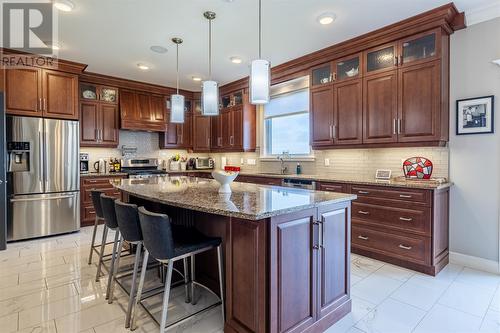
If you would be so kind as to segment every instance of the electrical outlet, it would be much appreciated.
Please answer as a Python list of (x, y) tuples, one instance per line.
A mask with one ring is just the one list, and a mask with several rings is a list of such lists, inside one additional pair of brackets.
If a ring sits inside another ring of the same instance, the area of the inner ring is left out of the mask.
[(326, 166), (330, 166), (330, 159), (329, 158), (325, 158), (324, 161), (324, 165)]
[(256, 165), (256, 160), (254, 159), (247, 159), (247, 164), (250, 165)]

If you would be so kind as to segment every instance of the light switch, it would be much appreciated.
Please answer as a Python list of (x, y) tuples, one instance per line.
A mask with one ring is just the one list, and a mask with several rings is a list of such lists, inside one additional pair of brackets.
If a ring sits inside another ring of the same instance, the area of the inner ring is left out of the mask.
[(324, 161), (324, 165), (326, 166), (330, 166), (330, 159), (329, 158), (325, 158)]

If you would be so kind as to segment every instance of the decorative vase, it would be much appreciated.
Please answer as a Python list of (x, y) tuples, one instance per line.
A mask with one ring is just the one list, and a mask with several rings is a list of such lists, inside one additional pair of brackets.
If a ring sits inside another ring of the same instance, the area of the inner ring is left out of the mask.
[(182, 171), (186, 171), (187, 169), (187, 162), (180, 162), (180, 170)]
[(403, 162), (403, 171), (406, 178), (411, 179), (430, 179), (432, 174), (433, 168), (433, 164), (429, 159), (422, 157), (411, 157)]
[(170, 161), (170, 163), (169, 167), (170, 171), (179, 171), (180, 167), (180, 162), (178, 161)]
[(238, 172), (217, 170), (212, 172), (212, 176), (220, 185), (219, 189), (219, 193), (231, 193), (232, 191), (230, 185), (238, 175), (239, 174)]

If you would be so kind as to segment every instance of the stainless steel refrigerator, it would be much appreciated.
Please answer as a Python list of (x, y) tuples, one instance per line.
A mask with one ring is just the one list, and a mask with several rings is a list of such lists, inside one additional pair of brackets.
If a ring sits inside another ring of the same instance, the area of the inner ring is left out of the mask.
[(80, 226), (79, 169), (79, 123), (75, 121), (23, 117), (7, 116), (6, 121), (7, 167), (7, 189), (8, 197), (7, 220), (7, 240), (10, 241), (59, 234), (78, 230)]
[(0, 250), (6, 250), (7, 229), (6, 200), (6, 172), (5, 166), (6, 162), (5, 139), (5, 121), (4, 94), (0, 91), (0, 157)]

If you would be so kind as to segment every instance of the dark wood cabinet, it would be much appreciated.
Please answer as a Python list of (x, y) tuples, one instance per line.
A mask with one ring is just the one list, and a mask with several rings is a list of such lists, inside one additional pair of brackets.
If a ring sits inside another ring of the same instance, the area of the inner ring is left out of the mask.
[[(167, 122), (166, 127), (166, 132), (159, 132), (159, 144), (161, 149), (177, 148), (186, 149), (193, 149), (193, 115), (190, 113), (186, 113), (185, 116), (184, 123), (180, 124)], [(170, 118), (170, 114), (171, 113), (167, 112), (166, 117), (168, 119)]]
[(397, 142), (397, 71), (391, 71), (369, 76), (363, 78), (363, 143), (390, 143)]
[[(118, 88), (104, 87), (85, 82), (80, 82), (80, 147), (117, 147), (119, 143), (119, 113), (117, 101)], [(104, 90), (104, 93), (99, 93)]]
[(387, 44), (375, 47), (368, 50), (364, 51), (364, 72), (366, 76), (371, 75), (377, 74), (388, 71), (391, 71), (397, 68), (398, 64), (398, 60), (397, 56), (398, 50), (398, 42), (396, 42)]
[(45, 69), (31, 68), (20, 68), (18, 69), (7, 69), (5, 75), (6, 109), (7, 114), (26, 116), (35, 116), (62, 119), (78, 119), (78, 76), (74, 74)]
[(353, 144), (361, 144), (363, 140), (363, 118), (362, 95), (362, 79), (344, 79), (347, 81), (337, 83), (333, 85), (333, 94), (334, 98), (333, 113), (333, 132), (334, 144), (338, 145)]
[(310, 140), (313, 147), (329, 146), (333, 145), (333, 105), (334, 101), (333, 94), (333, 88), (331, 85), (327, 85), (311, 89), (310, 96)]
[(116, 198), (121, 198), (121, 192), (115, 188), (111, 185), (110, 181), (117, 178), (124, 178), (124, 176), (114, 176), (110, 175), (106, 176), (94, 175), (89, 175), (80, 178), (80, 208), (81, 212), (80, 216), (81, 226), (85, 226), (94, 225), (95, 221), (95, 210), (92, 201), (91, 194), (91, 190), (95, 189), (102, 191), (107, 195), (112, 196)]
[(166, 130), (167, 126), (167, 119), (166, 121), (167, 111), (166, 98), (162, 95), (158, 95), (147, 92), (127, 90), (120, 90), (120, 106), (121, 128), (124, 129), (163, 132)]
[(199, 115), (195, 115), (193, 119), (193, 151), (198, 152), (210, 152), (211, 132), (211, 117)]

